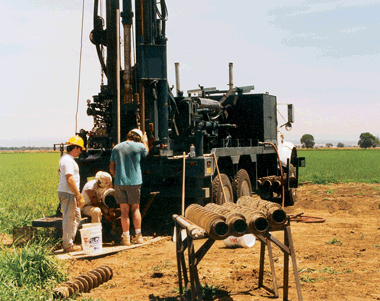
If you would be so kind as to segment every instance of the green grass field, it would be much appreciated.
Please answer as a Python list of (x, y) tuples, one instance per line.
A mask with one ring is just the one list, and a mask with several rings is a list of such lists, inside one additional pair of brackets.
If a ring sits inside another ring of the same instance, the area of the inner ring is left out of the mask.
[[(15, 227), (30, 225), (31, 220), (45, 216), (54, 214), (58, 203), (57, 193), (58, 179), (58, 162), (61, 155), (57, 152), (28, 152), (12, 153), (2, 152), (0, 157), (0, 232), (9, 232)], [(298, 150), (298, 156), (306, 158), (306, 168), (300, 168), (299, 177), (300, 182), (311, 181), (316, 184), (357, 182), (372, 183), (380, 183), (380, 149), (314, 149), (312, 150)]]
[[(2, 152), (0, 156), (0, 239), (6, 233), (10, 234), (15, 227), (30, 226), (32, 220), (54, 213), (58, 203), (57, 193), (58, 177), (58, 162), (60, 157), (60, 153), (35, 153), (37, 152), (13, 153)], [(0, 244), (0, 280), (2, 284), (0, 288), (0, 300), (53, 300), (53, 289), (57, 284), (66, 280), (68, 276), (64, 264), (50, 254), (52, 249), (57, 242), (48, 236), (48, 231), (40, 230), (28, 244), (16, 247)]]
[(311, 181), (315, 184), (342, 183), (354, 182), (371, 183), (380, 183), (380, 149), (315, 149), (311, 150), (298, 150), (298, 156), (306, 158), (306, 168), (300, 168), (299, 179), (300, 182)]
[(54, 214), (58, 203), (57, 193), (58, 181), (58, 162), (61, 154), (50, 152), (10, 153), (2, 152), (0, 158), (0, 233), (11, 233), (13, 227), (17, 227), (31, 225), (31, 220)]

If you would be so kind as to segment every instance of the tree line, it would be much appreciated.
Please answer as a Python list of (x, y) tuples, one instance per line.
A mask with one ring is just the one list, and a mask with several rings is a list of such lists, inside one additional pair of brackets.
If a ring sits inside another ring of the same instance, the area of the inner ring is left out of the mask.
[[(364, 132), (366, 133), (361, 133), (359, 139), (358, 143), (359, 147), (364, 148), (378, 147), (380, 144), (379, 137), (375, 137), (375, 136), (368, 132)], [(301, 137), (300, 141), (303, 148), (313, 148), (315, 144), (315, 143), (313, 135), (309, 134), (305, 134)], [(339, 142), (336, 147), (344, 147), (344, 143)], [(334, 146), (330, 143), (326, 144), (327, 147), (331, 147)]]
[(0, 151), (19, 151), (36, 150), (53, 150), (53, 147), (28, 147), (24, 146), (18, 147), (1, 147), (0, 145)]

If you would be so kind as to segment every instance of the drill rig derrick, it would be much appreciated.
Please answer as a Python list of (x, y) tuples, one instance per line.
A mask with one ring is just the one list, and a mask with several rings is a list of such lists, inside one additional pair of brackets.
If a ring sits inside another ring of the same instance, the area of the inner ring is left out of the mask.
[[(278, 176), (279, 165), (275, 150), (259, 143), (266, 142), (279, 146), (277, 116), (277, 97), (269, 94), (249, 94), (255, 86), (235, 87), (232, 80), (232, 62), (229, 66), (229, 90), (221, 90), (199, 86), (199, 89), (187, 91), (187, 96), (180, 90), (179, 75), (179, 63), (175, 65), (177, 93), (173, 95), (167, 81), (167, 51), (166, 22), (168, 18), (168, 11), (164, 0), (135, 0), (132, 8), (132, 0), (105, 0), (106, 19), (99, 16), (99, 0), (94, 0), (93, 30), (90, 35), (90, 40), (95, 46), (102, 69), (106, 77), (106, 83), (101, 85), (100, 93), (94, 96), (87, 106), (87, 114), (94, 117), (94, 128), (90, 131), (81, 130), (79, 134), (87, 143), (87, 149), (77, 160), (80, 167), (82, 185), (99, 170), (108, 171), (110, 154), (114, 146), (124, 140), (131, 129), (138, 128), (147, 134), (150, 148), (149, 155), (142, 161), (143, 182), (142, 197), (152, 191), (160, 191), (159, 198), (181, 199), (181, 173), (183, 167), (180, 158), (184, 153), (188, 153), (191, 146), (195, 146), (195, 156), (186, 160), (186, 198), (190, 202), (205, 203), (214, 199), (212, 191), (222, 191), (212, 185), (216, 172), (216, 161), (220, 168), (224, 179), (229, 179), (239, 189), (242, 180), (249, 181), (249, 185), (242, 186), (258, 189), (257, 178), (269, 176)], [(292, 163), (296, 169), (300, 162), (296, 156), (292, 156)], [(133, 25), (135, 36), (131, 36)], [(297, 188), (298, 181), (291, 188)], [(120, 43), (122, 35), (125, 43)], [(212, 153), (217, 158), (214, 163)], [(134, 65), (131, 58), (135, 58)]]

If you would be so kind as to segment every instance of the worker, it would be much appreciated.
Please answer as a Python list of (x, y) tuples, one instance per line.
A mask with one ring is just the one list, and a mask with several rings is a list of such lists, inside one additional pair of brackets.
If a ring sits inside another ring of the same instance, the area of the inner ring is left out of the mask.
[(121, 245), (131, 245), (130, 230), (130, 222), (129, 213), (132, 212), (132, 219), (135, 230), (135, 238), (133, 242), (139, 244), (144, 243), (141, 231), (141, 225), (140, 200), (142, 179), (141, 164), (140, 165), (141, 158), (146, 156), (149, 151), (148, 140), (145, 132), (144, 135), (140, 129), (133, 129), (127, 133), (127, 140), (116, 145), (112, 151), (110, 161), (110, 172), (115, 179), (114, 181), (116, 202), (120, 205), (121, 215), (121, 223), (123, 231)]
[(84, 203), (83, 197), (79, 190), (80, 177), (78, 164), (75, 162), (74, 158), (78, 156), (85, 148), (83, 139), (78, 136), (71, 137), (66, 143), (67, 145), (67, 153), (61, 156), (59, 163), (59, 170), (58, 168), (59, 178), (58, 195), (60, 202), (63, 216), (62, 225), (63, 236), (62, 234), (63, 248), (64, 252), (73, 252), (82, 250), (80, 245), (74, 245), (74, 241), (81, 217), (80, 208), (83, 207)]
[(82, 193), (85, 203), (81, 209), (81, 213), (91, 217), (91, 223), (101, 223), (102, 213), (104, 213), (107, 220), (110, 218), (109, 213), (106, 207), (101, 202), (102, 196), (106, 190), (112, 186), (112, 178), (110, 174), (106, 172), (100, 171), (95, 174), (95, 179), (89, 181), (83, 186)]

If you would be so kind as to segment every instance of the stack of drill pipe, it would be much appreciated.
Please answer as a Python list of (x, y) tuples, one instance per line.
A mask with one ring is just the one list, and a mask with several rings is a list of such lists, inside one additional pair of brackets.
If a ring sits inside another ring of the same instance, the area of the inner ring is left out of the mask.
[[(258, 179), (257, 178), (257, 183), (267, 192), (279, 192), (281, 188), (281, 176), (268, 176), (266, 177), (262, 177)], [(294, 183), (296, 181), (296, 177), (291, 175), (289, 179), (290, 183)], [(284, 177), (284, 182), (288, 181), (287, 180), (287, 175), (285, 172)]]
[(287, 216), (281, 205), (250, 196), (243, 196), (238, 199), (237, 204), (241, 206), (247, 207), (259, 210), (264, 213), (268, 220), (271, 227), (277, 227), (283, 225), (287, 221)]
[(182, 228), (186, 228), (187, 230), (188, 235), (194, 239), (198, 239), (203, 238), (206, 236), (206, 231), (200, 227), (193, 223), (189, 220), (182, 216), (180, 216), (175, 214), (174, 213), (173, 218)]
[(54, 298), (69, 298), (77, 293), (87, 293), (92, 289), (97, 287), (103, 283), (113, 278), (113, 272), (111, 268), (107, 265), (103, 265), (73, 279), (62, 284), (53, 290)]
[(259, 234), (264, 232), (268, 229), (269, 225), (268, 220), (267, 220), (265, 215), (260, 211), (259, 210), (241, 206), (231, 202), (227, 202), (223, 204), (223, 207), (239, 213), (243, 215), (245, 218), (247, 222), (248, 226), (248, 231), (252, 233), (259, 233)]
[(269, 176), (265, 177), (262, 177), (257, 180), (257, 183), (261, 186), (264, 191), (269, 192), (275, 192), (279, 190), (280, 187), (281, 189), (281, 176)]
[(205, 206), (205, 208), (222, 215), (226, 217), (226, 223), (228, 224), (229, 228), (229, 232), (230, 236), (240, 237), (244, 235), (248, 227), (247, 224), (245, 217), (241, 214), (233, 211), (227, 208), (214, 203), (210, 203)]
[(209, 237), (215, 240), (223, 240), (229, 236), (229, 229), (224, 216), (213, 212), (205, 208), (198, 204), (191, 204), (186, 208), (185, 213), (185, 217), (206, 231)]

